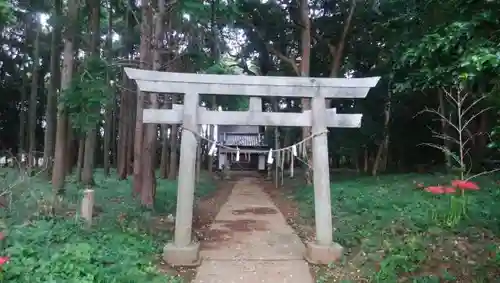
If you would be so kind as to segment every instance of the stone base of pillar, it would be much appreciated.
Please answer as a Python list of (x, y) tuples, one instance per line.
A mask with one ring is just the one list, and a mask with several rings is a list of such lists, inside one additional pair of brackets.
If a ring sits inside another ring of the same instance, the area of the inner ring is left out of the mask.
[(323, 265), (327, 265), (331, 263), (336, 262), (342, 258), (343, 254), (343, 247), (337, 243), (333, 243), (329, 246), (320, 245), (314, 242), (311, 242), (306, 244), (305, 260), (312, 264)]
[(180, 266), (189, 267), (193, 267), (201, 265), (200, 248), (200, 243), (192, 243), (185, 247), (178, 247), (173, 243), (169, 243), (164, 246), (163, 252), (163, 260), (171, 266), (176, 267), (182, 267)]

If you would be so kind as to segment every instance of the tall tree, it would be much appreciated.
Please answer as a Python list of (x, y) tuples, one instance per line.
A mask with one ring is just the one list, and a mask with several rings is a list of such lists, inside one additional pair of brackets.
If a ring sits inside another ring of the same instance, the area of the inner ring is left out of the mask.
[(34, 167), (35, 163), (35, 154), (37, 141), (36, 141), (37, 115), (37, 103), (39, 86), (40, 70), (40, 48), (41, 26), (38, 15), (32, 13), (33, 29), (35, 33), (34, 39), (33, 54), (33, 64), (31, 74), (31, 87), (29, 103), (28, 116), (29, 117), (28, 124), (28, 134), (29, 146), (28, 163), (30, 168)]
[[(110, 167), (110, 163), (111, 145), (112, 139), (114, 136), (113, 122), (114, 120), (114, 107), (116, 103), (114, 94), (113, 92), (112, 98), (106, 106), (105, 111), (105, 118), (104, 123), (105, 123), (103, 151), (104, 173), (107, 177), (109, 175)], [(111, 0), (109, 0), (107, 12), (108, 16), (108, 28), (105, 47), (107, 54), (108, 65), (111, 65), (113, 53), (112, 51), (113, 35), (113, 8)], [(107, 78), (107, 82), (111, 81), (111, 75), (108, 70)]]
[[(55, 196), (61, 193), (64, 187), (65, 175), (67, 171), (66, 164), (67, 145), (68, 129), (68, 114), (65, 106), (62, 102), (58, 104), (55, 152), (54, 166), (52, 174), (52, 184)], [(66, 25), (67, 26), (63, 37), (64, 46), (63, 53), (63, 62), (61, 80), (61, 91), (60, 96), (65, 95), (65, 91), (69, 89), (73, 73), (74, 56), (74, 43), (78, 30), (78, 26), (76, 20), (78, 16), (79, 8), (77, 0), (67, 0), (67, 11), (65, 19)]]
[[(300, 8), (301, 35), (300, 40), (301, 57), (300, 70), (300, 76), (307, 77), (309, 76), (310, 69), (311, 51), (311, 24), (309, 14), (309, 0), (301, 0), (299, 8)], [(307, 184), (312, 184), (312, 174), (313, 172), (308, 168), (312, 168), (312, 156), (311, 143), (307, 141), (306, 146), (306, 150), (308, 153), (308, 166), (306, 166), (306, 174), (305, 176)], [(311, 102), (309, 98), (302, 98), (302, 109), (303, 111), (311, 109)], [(311, 134), (311, 127), (305, 127), (302, 134), (303, 138), (305, 138)]]
[(61, 71), (60, 61), (61, 53), (60, 46), (61, 42), (62, 0), (55, 0), (53, 10), (53, 26), (51, 43), (50, 66), (50, 82), (47, 96), (46, 119), (46, 123), (44, 143), (44, 168), (47, 168), (48, 175), (50, 175), (52, 171), (54, 153), (55, 149), (55, 137), (57, 117), (57, 95), (61, 81), (60, 73)]
[[(87, 131), (85, 139), (85, 145), (83, 166), (82, 175), (82, 182), (87, 185), (91, 185), (93, 182), (93, 174), (95, 159), (97, 139), (97, 125), (90, 125), (90, 129)], [(100, 0), (89, 1), (91, 12), (89, 16), (90, 30), (90, 56), (91, 60), (100, 60), (100, 19), (101, 21), (100, 14)], [(91, 109), (92, 112), (98, 112), (102, 109)]]
[[(135, 123), (135, 107), (134, 103), (136, 96), (130, 88), (133, 88), (124, 72), (123, 71), (121, 81), (123, 86), (120, 91), (120, 100), (118, 132), (118, 152), (117, 157), (118, 161), (117, 170), (120, 179), (124, 179), (131, 173), (133, 153)], [(135, 1), (129, 0), (125, 3), (126, 9), (124, 14), (125, 32), (122, 37), (124, 47), (121, 52), (122, 57), (126, 60), (129, 65), (133, 62), (130, 57), (133, 47), (132, 35), (134, 30), (132, 8)]]
[[(212, 59), (215, 65), (220, 64), (220, 59), (219, 34), (217, 20), (217, 16), (220, 3), (219, 0), (211, 0), (211, 41), (212, 39), (211, 53)], [(216, 140), (215, 131), (215, 125), (210, 125), (209, 130), (210, 136), (208, 137), (212, 140)], [(215, 111), (217, 110), (217, 95), (212, 95), (211, 102), (212, 110)], [(211, 154), (208, 158), (208, 171), (212, 173), (213, 163), (213, 157)]]
[[(143, 152), (143, 148), (144, 139), (143, 141), (144, 128), (141, 114), (144, 108), (145, 98), (144, 93), (138, 91), (137, 110), (135, 129), (134, 154), (134, 168), (133, 191), (134, 195), (140, 195), (143, 187), (144, 174), (142, 158)], [(142, 0), (141, 5), (142, 16), (141, 29), (140, 56), (140, 65), (141, 69), (151, 69), (151, 51), (152, 8), (149, 0)]]
[[(26, 116), (27, 96), (27, 92), (26, 83), (28, 79), (25, 73), (24, 75), (23, 73), (22, 77), (20, 89), (21, 97), (20, 96), (19, 123), (19, 136), (18, 153), (24, 154), (26, 151)], [(28, 34), (29, 33), (25, 32), (26, 35), (25, 35), (28, 40)], [(24, 63), (24, 58), (23, 61)]]
[[(144, 145), (143, 158), (142, 163), (143, 176), (141, 194), (141, 201), (144, 206), (152, 207), (154, 200), (156, 189), (155, 169), (157, 161), (156, 157), (158, 125), (156, 124), (148, 124), (146, 127), (146, 139)], [(164, 35), (164, 30), (165, 4), (165, 0), (157, 0), (157, 9), (155, 19), (153, 43), (152, 66), (153, 70), (160, 70), (162, 66), (162, 57), (161, 50), (163, 49)], [(150, 104), (152, 108), (159, 108), (158, 95), (151, 92), (150, 97), (151, 102)]]

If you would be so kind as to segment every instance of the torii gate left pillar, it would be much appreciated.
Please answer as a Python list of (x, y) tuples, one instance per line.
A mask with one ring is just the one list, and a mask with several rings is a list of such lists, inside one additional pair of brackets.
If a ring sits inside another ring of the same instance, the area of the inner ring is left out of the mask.
[[(327, 127), (358, 128), (361, 124), (362, 114), (337, 114), (335, 109), (326, 109), (325, 98), (364, 98), (371, 87), (375, 86), (380, 77), (356, 79), (239, 76), (231, 75), (205, 75), (159, 72), (126, 68), (125, 70), (130, 79), (136, 80), (139, 90), (146, 92), (161, 93), (184, 93), (184, 104), (182, 109), (144, 109), (143, 114), (143, 123), (166, 124), (183, 124), (184, 129), (196, 130), (199, 124), (265, 126), (284, 126), (311, 127), (314, 133), (326, 131)], [(164, 260), (172, 266), (194, 266), (200, 263), (199, 244), (192, 241), (192, 226), (195, 184), (195, 171), (197, 139), (192, 132), (184, 130), (182, 136), (179, 172), (175, 235), (174, 241), (164, 247)], [(313, 140), (314, 204), (315, 208), (316, 240), (307, 244), (305, 259), (312, 263), (327, 264), (338, 259), (342, 254), (342, 247), (333, 242), (330, 190), (330, 183), (327, 139), (326, 135), (317, 135)], [(312, 110), (301, 113), (277, 113), (253, 111), (199, 111), (199, 94), (209, 94), (255, 96), (308, 97), (312, 100), (311, 104)]]

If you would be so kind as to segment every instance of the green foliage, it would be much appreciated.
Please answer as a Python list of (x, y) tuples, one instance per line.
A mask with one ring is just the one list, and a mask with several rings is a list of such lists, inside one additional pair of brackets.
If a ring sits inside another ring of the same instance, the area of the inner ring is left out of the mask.
[(60, 101), (66, 109), (72, 122), (73, 127), (81, 132), (85, 132), (95, 127), (102, 119), (101, 109), (104, 109), (108, 104), (116, 102), (112, 99), (115, 89), (111, 84), (112, 78), (116, 77), (115, 70), (108, 65), (106, 61), (98, 57), (89, 57), (84, 60), (80, 69), (73, 78), (71, 85), (61, 97)]
[(438, 28), (433, 32), (424, 36), (414, 47), (410, 47), (406, 50), (401, 59), (401, 64), (396, 66), (403, 69), (413, 68), (416, 66), (421, 66), (417, 72), (413, 72), (413, 79), (396, 85), (401, 92), (410, 82), (415, 90), (424, 89), (455, 85), (461, 82), (473, 82), (485, 72), (497, 72), (500, 65), (500, 57), (496, 47), (497, 44), (493, 42), (478, 36), (474, 33), (483, 25), (478, 21), (471, 22), (454, 22), (447, 26)]
[(204, 1), (188, 0), (186, 1), (182, 1), (180, 6), (179, 8), (182, 12), (187, 14), (191, 16), (195, 16), (203, 19), (204, 17), (206, 20), (210, 19), (210, 5), (206, 2)]
[(394, 244), (386, 242), (387, 246), (384, 247), (386, 252), (391, 256), (386, 257), (380, 261), (380, 269), (374, 275), (374, 282), (397, 282), (399, 274), (413, 272), (417, 270), (427, 257), (425, 246), (421, 238), (417, 236), (412, 237), (401, 241)]
[(9, 0), (1, 0), (0, 3), (0, 26), (3, 26), (7, 24), (12, 23), (14, 19), (12, 11), (12, 6)]
[(498, 121), (495, 121), (495, 125), (492, 130), (491, 133), (491, 140), (489, 144), (488, 143), (488, 148), (499, 150), (500, 148), (500, 120), (496, 120)]
[[(238, 9), (238, 5), (235, 4), (234, 1), (205, 1), (189, 0), (185, 0), (180, 2), (180, 4), (178, 8), (180, 12), (188, 16), (197, 23), (204, 24), (211, 22), (213, 16), (216, 18), (217, 23), (225, 23), (230, 22), (241, 14)], [(215, 15), (211, 14), (215, 11)]]
[(180, 280), (169, 278), (160, 274), (154, 265), (152, 255), (159, 252), (159, 246), (152, 239), (138, 232), (128, 231), (124, 233), (118, 230), (101, 228), (97, 231), (87, 232), (77, 223), (40, 220), (29, 226), (15, 227), (9, 236), (11, 240), (5, 252), (9, 255), (11, 259), (4, 269), (5, 279), (20, 282), (100, 282), (104, 283), (111, 282), (180, 282)]
[[(0, 255), (8, 255), (11, 261), (2, 267), (6, 282), (60, 282), (129, 283), (133, 282), (180, 283), (182, 279), (161, 273), (157, 267), (157, 255), (161, 254), (161, 248), (171, 237), (170, 228), (160, 220), (167, 215), (175, 213), (177, 182), (158, 180), (156, 205), (158, 209), (153, 212), (143, 211), (138, 203), (130, 194), (131, 180), (118, 181), (114, 175), (106, 179), (101, 171), (95, 174), (96, 182), (95, 207), (97, 214), (92, 230), (84, 229), (74, 212), (78, 211), (83, 189), (70, 178), (67, 188), (67, 194), (64, 204), (64, 212), (58, 213), (58, 217), (50, 217), (41, 205), (50, 203), (51, 186), (46, 181), (36, 178), (28, 178), (29, 183), (23, 183), (15, 189), (12, 211), (26, 210), (23, 214), (12, 213), (2, 214), (4, 221), (8, 224), (8, 230), (2, 229), (8, 235), (6, 239), (6, 248)], [(196, 191), (196, 197), (202, 197), (213, 192), (215, 188), (214, 184), (204, 175), (202, 181)], [(9, 169), (1, 169), (10, 175), (16, 175)], [(32, 194), (24, 194), (26, 188)]]
[[(241, 110), (248, 109), (248, 103), (249, 98), (247, 97), (230, 95), (228, 96), (216, 95), (216, 101), (217, 105), (221, 105), (225, 110)], [(205, 69), (204, 73), (211, 74), (230, 74), (234, 75), (241, 74), (242, 71), (238, 68), (237, 64), (232, 60), (226, 59), (212, 65)], [(209, 107), (212, 107), (211, 102), (212, 100), (204, 96), (204, 100), (208, 102)]]
[[(428, 1), (428, 9), (422, 10), (415, 9), (411, 19), (416, 23), (420, 21), (424, 29), (421, 37), (404, 42), (399, 45), (399, 52), (395, 52), (395, 60), (394, 69), (397, 74), (398, 82), (395, 86), (397, 91), (430, 89), (438, 87), (446, 87), (464, 82), (471, 86), (491, 75), (498, 72), (500, 65), (500, 54), (497, 47), (500, 41), (500, 37), (493, 31), (500, 27), (496, 14), (489, 9), (493, 4), (477, 5), (469, 1), (449, 1), (444, 5), (456, 12), (437, 17), (432, 11), (435, 4), (441, 6), (442, 2)], [(418, 32), (419, 28), (414, 29)]]
[[(500, 211), (496, 208), (500, 198), (500, 193), (494, 177), (479, 178), (480, 191), (476, 191), (468, 197), (468, 217), (455, 228), (444, 227), (433, 220), (432, 211), (446, 212), (449, 208), (449, 198), (444, 195), (439, 196), (431, 195), (415, 185), (420, 183), (424, 186), (448, 183), (452, 176), (444, 175), (394, 175), (375, 178), (371, 177), (360, 177), (342, 182), (342, 177), (337, 174), (331, 187), (332, 209), (335, 226), (334, 236), (338, 242), (346, 248), (348, 253), (347, 261), (357, 269), (361, 269), (366, 277), (371, 278), (371, 282), (396, 282), (403, 279), (410, 280), (405, 282), (438, 282), (434, 277), (442, 277), (446, 274), (457, 276), (468, 273), (474, 276), (494, 271), (498, 266), (495, 262), (496, 255), (487, 248), (500, 238), (500, 230), (497, 224), (500, 219)], [(312, 188), (295, 187), (292, 194), (299, 205), (302, 216), (306, 219), (313, 219), (314, 211), (314, 192)], [(450, 266), (447, 270), (441, 269), (435, 270), (435, 261)], [(433, 267), (434, 276), (418, 276), (429, 271), (427, 267)], [(457, 248), (457, 241), (465, 242), (467, 249)], [(485, 240), (485, 235), (489, 235), (489, 240)]]

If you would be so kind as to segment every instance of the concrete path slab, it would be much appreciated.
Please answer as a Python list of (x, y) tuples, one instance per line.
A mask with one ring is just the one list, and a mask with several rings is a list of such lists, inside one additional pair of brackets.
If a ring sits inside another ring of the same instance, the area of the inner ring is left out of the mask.
[(257, 185), (254, 178), (245, 178), (236, 183), (227, 203), (222, 206), (211, 227), (207, 237), (201, 244), (202, 265), (198, 269), (194, 283), (268, 283), (313, 283), (308, 264), (303, 260), (304, 246), (300, 239), (286, 222), (285, 218), (261, 187)]

